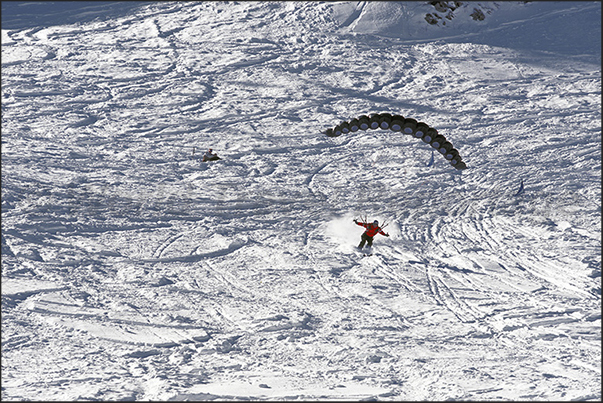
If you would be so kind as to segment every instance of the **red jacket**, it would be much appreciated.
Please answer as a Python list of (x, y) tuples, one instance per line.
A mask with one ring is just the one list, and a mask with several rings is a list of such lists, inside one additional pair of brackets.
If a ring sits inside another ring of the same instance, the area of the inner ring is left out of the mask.
[(375, 225), (372, 223), (368, 223), (356, 222), (357, 225), (367, 228), (365, 232), (366, 235), (372, 238), (373, 237), (378, 233), (385, 236), (389, 236), (388, 234), (384, 233), (380, 227)]

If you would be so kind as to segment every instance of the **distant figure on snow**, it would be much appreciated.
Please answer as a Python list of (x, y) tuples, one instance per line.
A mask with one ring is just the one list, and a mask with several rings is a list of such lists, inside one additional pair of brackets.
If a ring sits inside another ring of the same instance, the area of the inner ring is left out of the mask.
[(389, 234), (385, 233), (379, 226), (378, 220), (373, 221), (373, 223), (369, 223), (359, 222), (354, 218), (354, 223), (358, 225), (366, 228), (365, 232), (362, 235), (360, 244), (358, 245), (358, 249), (362, 249), (366, 243), (369, 249), (372, 247), (373, 241), (374, 236), (378, 233), (389, 238)]
[(211, 148), (209, 148), (207, 152), (203, 155), (203, 159), (202, 160), (203, 162), (219, 160), (222, 158), (218, 157), (216, 153), (213, 153)]

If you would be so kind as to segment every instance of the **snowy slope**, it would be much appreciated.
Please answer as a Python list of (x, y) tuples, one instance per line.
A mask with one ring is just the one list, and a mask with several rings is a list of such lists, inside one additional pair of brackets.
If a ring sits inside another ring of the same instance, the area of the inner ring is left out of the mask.
[[(544, 400), (601, 400), (601, 141), (600, 2), (471, 3), (443, 12), (424, 2), (158, 2), (102, 12), (101, 5), (78, 12), (95, 16), (74, 22), (59, 10), (32, 28), (26, 15), (3, 19), (2, 40), (2, 400), (209, 400), (213, 399)], [(343, 120), (378, 112), (398, 113), (428, 123), (451, 141), (470, 168), (458, 172), (439, 155), (418, 139), (386, 130), (367, 130), (330, 138), (321, 133)], [(362, 215), (388, 222), (389, 238), (376, 236), (373, 256), (363, 257), (354, 250), (363, 230), (351, 222)], [(224, 159), (203, 164), (199, 156), (210, 146)], [(425, 15), (441, 13), (439, 24), (428, 24)], [(485, 16), (480, 22), (470, 17), (477, 6)]]

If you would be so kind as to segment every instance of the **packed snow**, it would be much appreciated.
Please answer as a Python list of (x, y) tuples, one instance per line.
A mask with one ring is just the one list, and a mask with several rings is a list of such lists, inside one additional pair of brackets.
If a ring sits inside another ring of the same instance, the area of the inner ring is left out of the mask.
[[(601, 2), (69, 2), (33, 18), (27, 3), (2, 2), (2, 400), (601, 400)], [(459, 171), (421, 140), (388, 130), (358, 131), (330, 139), (324, 130), (364, 114), (388, 112), (423, 121), (450, 140), (469, 168)], [(352, 222), (362, 217), (387, 223), (388, 238), (377, 234), (371, 257), (356, 251), (363, 229)], [(200, 160), (209, 147), (223, 159), (211, 163)]]

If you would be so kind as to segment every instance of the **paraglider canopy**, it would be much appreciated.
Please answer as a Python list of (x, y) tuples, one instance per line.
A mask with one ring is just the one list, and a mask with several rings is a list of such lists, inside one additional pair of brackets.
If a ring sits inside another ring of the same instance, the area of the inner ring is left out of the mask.
[(376, 129), (389, 130), (405, 134), (421, 140), (439, 152), (452, 166), (458, 170), (466, 169), (467, 167), (459, 153), (448, 140), (435, 129), (423, 122), (419, 122), (412, 118), (406, 118), (401, 115), (393, 115), (389, 113), (363, 115), (349, 121), (344, 121), (333, 128), (328, 129), (323, 133), (330, 137), (337, 137), (343, 134), (360, 130)]

